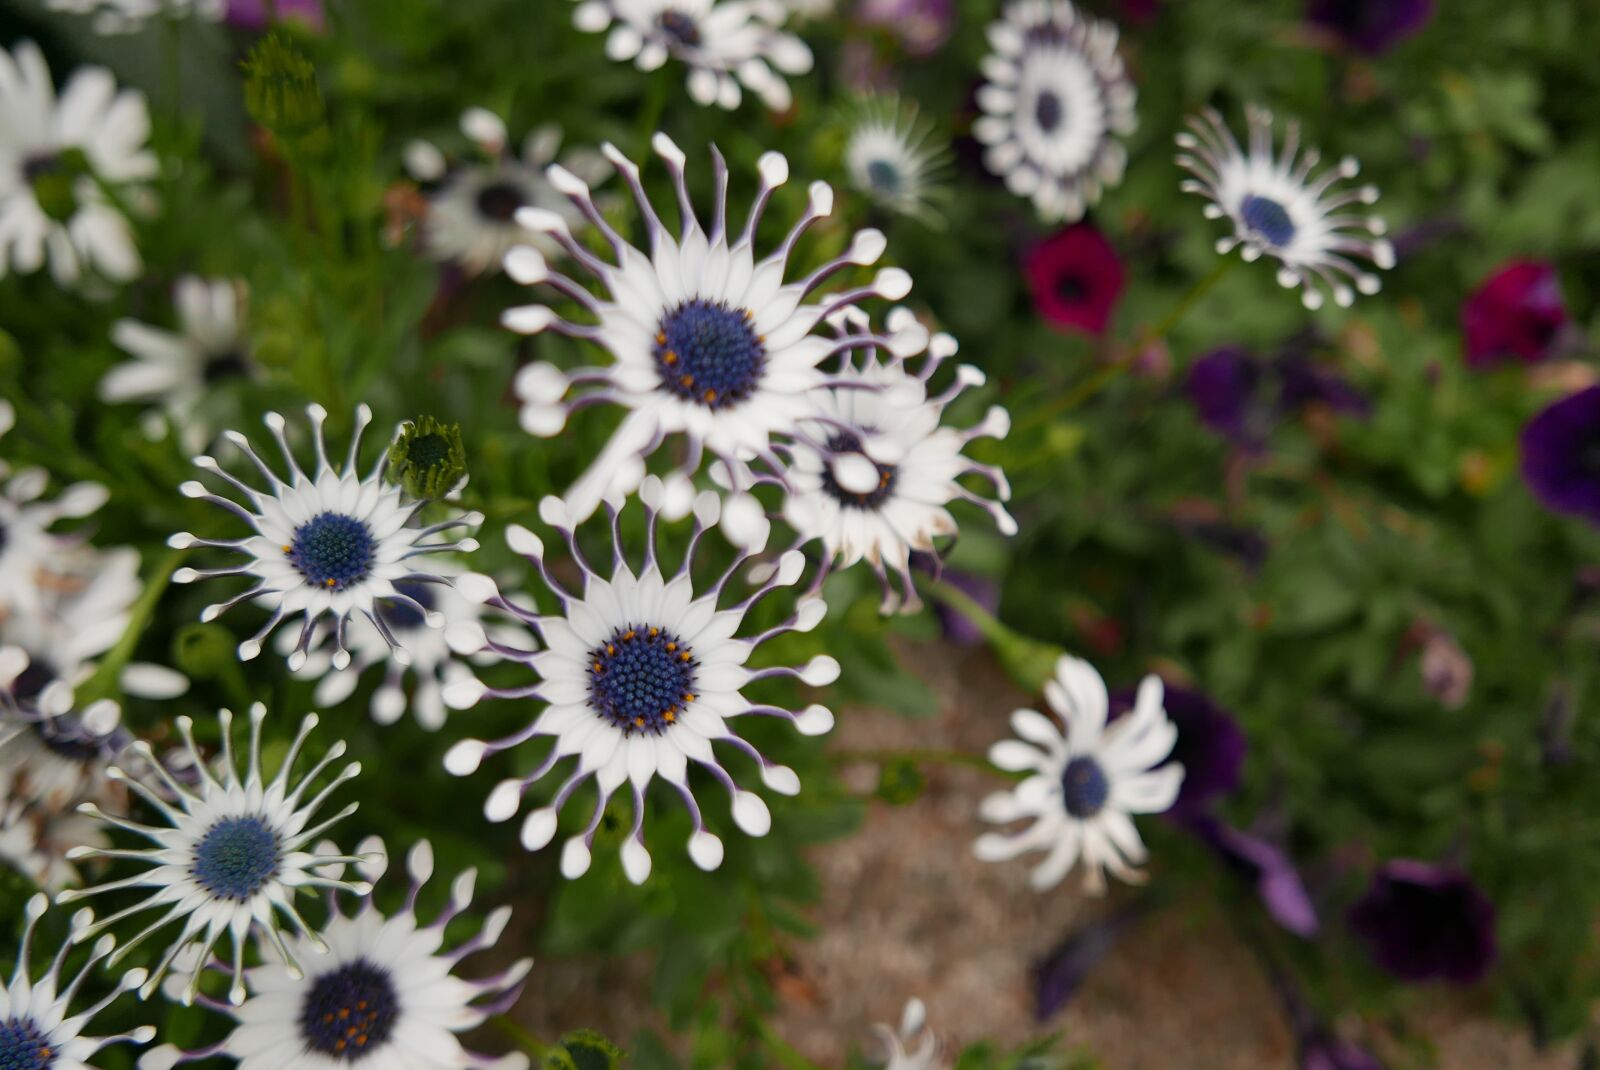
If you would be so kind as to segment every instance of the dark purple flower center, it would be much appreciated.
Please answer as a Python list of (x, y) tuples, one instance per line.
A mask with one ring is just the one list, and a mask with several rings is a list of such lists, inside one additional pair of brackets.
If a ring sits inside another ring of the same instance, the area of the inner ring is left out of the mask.
[(1064, 107), (1060, 96), (1053, 91), (1046, 90), (1039, 93), (1035, 102), (1035, 120), (1040, 130), (1047, 134), (1053, 133), (1062, 123), (1064, 116)]
[(357, 1062), (381, 1048), (390, 1038), (401, 1012), (400, 1002), (390, 971), (363, 959), (356, 959), (316, 978), (303, 998), (299, 1020), (299, 1031), (308, 1053), (313, 1052), (346, 1062)]
[(248, 901), (267, 884), (279, 869), (281, 852), (278, 836), (263, 818), (256, 816), (221, 818), (209, 828), (196, 847), (190, 874), (205, 890), (220, 898), (237, 902)]
[(48, 658), (36, 656), (30, 653), (29, 665), (13, 681), (11, 689), (14, 698), (20, 702), (26, 702), (37, 698), (48, 684), (59, 677), (59, 671)]
[(698, 48), (703, 41), (698, 24), (691, 16), (676, 10), (668, 9), (658, 16), (658, 24), (663, 32), (673, 44), (681, 48), (690, 49)]
[(374, 561), (376, 542), (365, 520), (330, 511), (321, 513), (302, 524), (295, 530), (291, 544), (284, 548), (291, 562), (312, 586), (340, 589), (365, 579)]
[(602, 718), (629, 735), (640, 731), (658, 735), (675, 723), (684, 707), (694, 700), (695, 661), (691, 651), (671, 633), (653, 625), (619, 628), (608, 641), (590, 652), (590, 705)]
[(249, 363), (241, 351), (230, 350), (206, 356), (202, 371), (203, 382), (209, 385), (243, 377), (248, 373)]
[(56, 1063), (57, 1053), (51, 1046), (49, 1037), (32, 1018), (10, 1018), (0, 1023), (0, 1070), (48, 1070)]
[(485, 186), (476, 195), (476, 207), (481, 216), (498, 223), (511, 223), (517, 211), (526, 204), (523, 192), (517, 185), (509, 181), (498, 181)]
[(682, 303), (664, 315), (659, 324), (654, 347), (654, 357), (663, 389), (683, 399), (714, 409), (740, 404), (754, 393), (764, 372), (767, 356), (764, 341), (755, 331), (750, 312), (697, 298)]
[(1095, 759), (1088, 757), (1077, 757), (1068, 762), (1061, 775), (1064, 807), (1071, 816), (1080, 819), (1087, 819), (1099, 813), (1108, 801), (1110, 784), (1103, 768)]
[(1297, 230), (1286, 208), (1279, 202), (1270, 198), (1254, 195), (1245, 196), (1241, 206), (1241, 214), (1246, 225), (1251, 231), (1273, 246), (1284, 247), (1292, 241)]
[[(840, 486), (834, 474), (831, 465), (825, 464), (820, 477), (823, 490), (843, 506), (864, 510), (876, 510), (892, 495), (897, 477), (897, 467), (873, 462), (879, 476), (877, 486), (865, 493), (857, 493)], [(826, 450), (832, 454), (852, 453), (866, 456), (860, 439), (851, 432), (838, 431), (826, 443)]]
[(1055, 279), (1054, 290), (1058, 298), (1067, 303), (1080, 303), (1089, 295), (1090, 291), (1088, 286), (1083, 278), (1075, 274), (1064, 274)]

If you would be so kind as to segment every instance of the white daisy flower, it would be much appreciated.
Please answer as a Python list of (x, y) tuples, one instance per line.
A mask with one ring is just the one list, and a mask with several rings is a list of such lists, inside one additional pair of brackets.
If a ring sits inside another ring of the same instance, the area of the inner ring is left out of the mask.
[[(434, 143), (416, 139), (406, 147), (404, 159), (407, 170), (426, 190), (428, 209), (423, 225), (426, 250), (437, 259), (458, 263), (474, 274), (498, 269), (507, 252), (519, 245), (533, 245), (549, 256), (556, 256), (561, 248), (545, 234), (517, 223), (516, 213), (526, 206), (561, 214), (570, 228), (581, 228), (584, 216), (545, 178), (542, 170), (556, 159), (563, 134), (555, 125), (540, 126), (528, 136), (519, 155), (509, 150), (509, 135), (503, 119), (485, 108), (470, 108), (461, 115), (460, 130), (480, 150), (480, 160), (467, 162), (454, 161)], [(568, 152), (563, 165), (590, 181), (599, 181), (610, 169), (603, 159), (593, 153)]]
[(729, 728), (729, 720), (746, 715), (780, 716), (806, 735), (824, 734), (834, 723), (830, 710), (815, 704), (800, 712), (754, 703), (742, 693), (748, 684), (772, 678), (794, 678), (815, 687), (834, 681), (839, 663), (824, 654), (802, 667), (746, 668), (752, 654), (765, 640), (788, 631), (810, 631), (827, 611), (820, 598), (803, 598), (789, 620), (755, 636), (736, 637), (750, 608), (778, 588), (796, 584), (804, 568), (803, 554), (791, 550), (751, 596), (719, 609), (725, 588), (751, 550), (745, 549), (712, 587), (697, 596), (691, 571), (700, 536), (719, 521), (720, 499), (708, 490), (694, 499), (695, 530), (679, 572), (665, 579), (657, 556), (655, 526), (665, 492), (661, 480), (650, 476), (639, 490), (650, 526), (643, 567), (637, 574), (626, 560), (613, 511), (613, 561), (605, 579), (582, 556), (560, 501), (548, 497), (541, 505), (541, 518), (561, 533), (585, 577), (581, 592), (567, 592), (545, 570), (543, 542), (533, 533), (513, 525), (507, 543), (535, 564), (561, 607), (557, 616), (522, 608), (501, 597), (487, 577), (462, 578), (461, 591), (521, 618), (545, 646), (538, 653), (497, 646), (496, 652), (535, 671), (539, 682), (510, 690), (491, 689), (478, 680), (446, 689), (446, 703), (466, 709), (484, 698), (535, 699), (543, 709), (525, 729), (497, 741), (463, 740), (446, 754), (445, 767), (456, 776), (473, 773), (485, 757), (548, 736), (555, 742), (533, 773), (498, 784), (487, 800), (484, 813), (492, 821), (505, 821), (516, 815), (529, 788), (568, 756), (578, 761), (550, 803), (526, 814), (521, 841), (529, 851), (545, 847), (556, 834), (559, 811), (580, 785), (593, 778), (598, 799), (587, 829), (565, 842), (560, 863), (564, 875), (575, 879), (590, 868), (592, 840), (610, 798), (626, 781), (632, 788), (634, 821), (621, 855), (627, 878), (640, 884), (650, 875), (651, 859), (642, 837), (645, 790), (656, 776), (679, 790), (695, 825), (688, 852), (701, 869), (715, 869), (723, 858), (723, 843), (705, 827), (687, 778), (690, 760), (704, 768), (730, 792), (735, 823), (753, 837), (767, 834), (772, 820), (761, 797), (738, 787), (713, 753), (712, 743), (722, 743), (758, 762), (764, 785), (781, 794), (795, 795), (801, 787), (794, 770), (772, 763)]
[[(897, 301), (910, 290), (910, 277), (898, 268), (882, 269), (867, 287), (829, 291), (813, 304), (804, 299), (843, 268), (875, 263), (887, 246), (879, 230), (857, 231), (847, 251), (795, 282), (784, 282), (788, 260), (805, 229), (832, 212), (833, 190), (821, 181), (810, 186), (809, 208), (776, 251), (757, 261), (754, 232), (773, 190), (788, 181), (788, 163), (779, 153), (764, 153), (758, 164), (762, 182), (743, 230), (736, 240), (728, 234), (726, 165), (713, 146), (717, 193), (708, 233), (695, 214), (684, 178), (684, 154), (665, 135), (656, 134), (652, 145), (673, 176), (679, 199), (681, 234), (673, 239), (644, 192), (636, 165), (608, 144), (602, 150), (628, 182), (650, 234), (649, 253), (630, 245), (601, 217), (584, 183), (560, 167), (550, 168), (549, 179), (572, 199), (609, 242), (619, 263), (608, 265), (574, 241), (562, 216), (529, 208), (518, 216), (527, 226), (553, 234), (570, 256), (600, 279), (606, 293), (602, 299), (548, 267), (536, 249), (520, 248), (507, 255), (507, 271), (517, 282), (548, 285), (584, 307), (597, 323), (568, 322), (545, 304), (510, 308), (502, 317), (507, 327), (527, 334), (552, 329), (597, 343), (613, 357), (611, 364), (563, 372), (547, 362), (526, 365), (515, 378), (523, 429), (546, 438), (560, 433), (572, 411), (608, 402), (630, 410), (605, 449), (565, 497), (575, 523), (591, 515), (602, 500), (635, 491), (645, 474), (644, 459), (672, 434), (688, 439), (686, 455), (670, 483), (673, 501), (686, 508), (693, 495), (687, 484), (708, 449), (727, 468), (727, 483), (740, 492), (752, 482), (751, 460), (771, 460), (771, 438), (788, 432), (805, 412), (805, 393), (831, 381), (818, 367), (829, 354), (851, 344), (893, 345), (890, 339), (827, 340), (812, 333), (824, 317), (875, 295)], [(737, 539), (760, 533), (755, 501), (745, 497), (724, 520), (724, 530)]]
[[(960, 365), (950, 386), (930, 397), (929, 383), (942, 364), (957, 352), (957, 341), (942, 332), (929, 339), (921, 365), (913, 370), (908, 359), (894, 357), (884, 362), (868, 352), (859, 367), (843, 354), (838, 377), (849, 385), (814, 391), (809, 398), (814, 414), (800, 423), (791, 445), (781, 448), (789, 457), (783, 516), (803, 542), (821, 539), (829, 563), (845, 568), (865, 558), (884, 585), (884, 613), (900, 608), (903, 600), (893, 591), (888, 571), (897, 572), (903, 584), (905, 612), (914, 612), (921, 604), (912, 582), (911, 553), (938, 554), (935, 539), (959, 533), (947, 506), (959, 498), (988, 511), (1003, 534), (1015, 534), (1017, 525), (1001, 503), (1009, 498), (1009, 485), (1000, 469), (971, 461), (962, 452), (970, 442), (983, 437), (1004, 438), (1010, 427), (1006, 410), (994, 405), (979, 425), (963, 430), (941, 425), (944, 410), (968, 387), (984, 383), (983, 373), (971, 365)], [(910, 310), (898, 307), (886, 320), (893, 335), (906, 336), (919, 329)], [(967, 490), (959, 480), (970, 474), (993, 483), (999, 502)], [(842, 336), (860, 332), (861, 325), (842, 317), (836, 325)]]
[(192, 16), (212, 22), (221, 22), (227, 13), (227, 0), (46, 0), (46, 7), (52, 10), (92, 17), (91, 25), (96, 34), (117, 35), (139, 32), (152, 20), (184, 18)]
[[(488, 1057), (464, 1050), (457, 1035), (477, 1028), (515, 1002), (533, 962), (525, 958), (491, 977), (469, 981), (453, 971), (469, 955), (494, 948), (512, 917), (509, 906), (494, 910), (478, 934), (447, 951), (445, 927), (471, 907), (477, 871), (467, 870), (453, 881), (449, 903), (425, 926), (417, 914), (417, 903), (435, 868), (431, 844), (421, 840), (407, 855), (411, 886), (404, 910), (386, 918), (367, 895), (353, 916), (345, 916), (330, 897), (333, 914), (317, 938), (324, 949), (296, 936), (294, 951), (307, 964), (304, 975), (272, 962), (247, 971), (249, 997), (235, 1008), (219, 1007), (238, 1023), (225, 1041), (201, 1051), (181, 1051), (170, 1044), (152, 1050), (139, 1061), (140, 1070), (168, 1070), (181, 1063), (223, 1055), (235, 1060), (239, 1070), (336, 1070), (354, 1064), (422, 1070), (525, 1070), (531, 1063), (525, 1054)], [(363, 878), (375, 885), (386, 871), (382, 841), (368, 840), (360, 850), (374, 860), (360, 866)]]
[(46, 973), (36, 978), (29, 975), (36, 927), (48, 909), (49, 901), (43, 894), (30, 898), (24, 910), (23, 931), (9, 985), (0, 988), (0, 1067), (18, 1070), (92, 1070), (87, 1060), (115, 1044), (147, 1045), (155, 1036), (155, 1028), (143, 1025), (126, 1033), (96, 1037), (83, 1034), (93, 1020), (127, 992), (143, 984), (146, 971), (135, 969), (123, 974), (112, 993), (87, 1007), (73, 1011), (72, 1004), (95, 967), (113, 953), (115, 938), (107, 936), (97, 942), (79, 972), (69, 978), (63, 972), (71, 949), (82, 937), (90, 915), (84, 911), (73, 919), (73, 938), (59, 949)]
[[(379, 664), (386, 666), (384, 680), (371, 697), (369, 712), (376, 724), (393, 725), (410, 708), (420, 726), (430, 732), (442, 728), (447, 717), (442, 688), (472, 678), (468, 657), (483, 663), (498, 659), (483, 653), (488, 640), (481, 604), (468, 600), (450, 586), (399, 580), (395, 587), (428, 610), (443, 615), (443, 627), (428, 627), (422, 613), (405, 604), (380, 599), (376, 611), (410, 656), (409, 667), (393, 661), (388, 644), (375, 628), (358, 622), (349, 633), (352, 662), (342, 670), (333, 668), (326, 627), (321, 629), (300, 674), (319, 679), (314, 695), (315, 704), (325, 709), (339, 706), (356, 690), (362, 673)], [(454, 580), (464, 569), (442, 557), (433, 567), (448, 580)], [(496, 638), (514, 642), (523, 632), (495, 628)], [(294, 641), (290, 632), (280, 632), (281, 640)], [(408, 698), (406, 683), (408, 674), (413, 682)]]
[(358, 612), (380, 632), (402, 665), (409, 657), (376, 609), (384, 599), (416, 610), (430, 627), (441, 627), (444, 619), (395, 586), (397, 581), (448, 583), (436, 573), (416, 571), (410, 560), (430, 553), (477, 549), (475, 539), (429, 543), (426, 538), (451, 529), (477, 527), (482, 514), (470, 513), (423, 527), (409, 523), (427, 502), (409, 500), (402, 488), (382, 482), (388, 454), (381, 454), (365, 479), (356, 473), (361, 434), (372, 418), (368, 406), (358, 405), (352, 442), (342, 472), (330, 465), (323, 433), (326, 410), (315, 404), (308, 407), (318, 463), (310, 476), (300, 468), (285, 436), (285, 419), (274, 411), (265, 417), (292, 474), (286, 483), (257, 455), (244, 435), (230, 430), (224, 435), (252, 461), (270, 486), (265, 493), (231, 476), (210, 456), (195, 457), (195, 465), (222, 478), (243, 495), (248, 507), (211, 493), (197, 480), (182, 485), (183, 495), (207, 500), (231, 511), (255, 529), (256, 535), (236, 540), (206, 540), (184, 531), (167, 540), (174, 549), (202, 546), (235, 550), (250, 560), (233, 567), (203, 570), (181, 568), (172, 577), (177, 584), (224, 576), (251, 576), (257, 583), (227, 601), (206, 608), (201, 619), (209, 622), (238, 602), (254, 600), (271, 607), (271, 618), (254, 636), (238, 645), (240, 659), (256, 658), (266, 636), (288, 616), (303, 615), (301, 633), (287, 660), (292, 671), (304, 665), (319, 619), (331, 615), (334, 625), (332, 665), (341, 669), (351, 661), (346, 641), (349, 619)]
[(1121, 140), (1136, 130), (1136, 92), (1117, 50), (1118, 31), (1114, 25), (1079, 13), (1068, 0), (1011, 0), (1000, 19), (988, 25), (988, 38), (994, 51), (981, 63), (986, 80), (976, 99), (983, 114), (973, 124), (973, 135), (985, 146), (984, 163), (1015, 195), (1031, 198), (1041, 219), (1074, 222), (1099, 200), (1102, 190), (1121, 181), (1128, 156)]
[(1247, 107), (1248, 150), (1242, 148), (1214, 108), (1188, 119), (1192, 131), (1179, 132), (1177, 163), (1196, 177), (1182, 181), (1181, 189), (1207, 197), (1206, 218), (1231, 220), (1235, 234), (1216, 242), (1219, 255), (1238, 247), (1247, 262), (1266, 255), (1279, 261), (1278, 282), (1285, 288), (1301, 287), (1304, 305), (1311, 310), (1323, 306), (1325, 288), (1342, 308), (1352, 305), (1357, 292), (1371, 296), (1381, 289), (1380, 279), (1350, 258), (1361, 257), (1386, 270), (1394, 266), (1395, 256), (1382, 219), (1344, 210), (1356, 205), (1372, 205), (1380, 195), (1372, 184), (1334, 192), (1334, 186), (1359, 174), (1359, 161), (1348, 155), (1313, 179), (1312, 174), (1321, 156), (1313, 147), (1300, 152), (1300, 127), (1288, 122), (1282, 152), (1275, 152), (1272, 115), (1263, 108)]
[(801, 75), (811, 70), (813, 55), (802, 39), (781, 29), (789, 13), (783, 0), (581, 0), (574, 12), (574, 24), (585, 32), (609, 32), (605, 47), (607, 56), (617, 62), (632, 60), (640, 71), (654, 71), (671, 56), (689, 67), (688, 92), (697, 105), (737, 109), (742, 99), (741, 82), (775, 112), (789, 108), (792, 96), (784, 75)]
[(943, 1064), (941, 1048), (937, 1038), (927, 1026), (926, 1007), (921, 999), (913, 997), (905, 1005), (898, 1029), (883, 1023), (874, 1024), (873, 1030), (882, 1044), (884, 1056), (880, 1063), (888, 1070), (933, 1070)]
[(132, 736), (122, 729), (120, 706), (112, 700), (102, 699), (76, 710), (71, 688), (60, 680), (52, 681), (37, 690), (31, 701), (17, 695), (19, 681), (26, 691), (35, 691), (34, 682), (29, 676), (30, 658), (20, 647), (0, 647), (0, 737), (7, 737), (0, 745), (0, 800), (16, 800), (59, 813), (88, 797), (93, 786), (103, 781), (108, 768), (132, 742)]
[(244, 327), (245, 308), (244, 287), (242, 281), (183, 276), (175, 284), (175, 301), (179, 329), (173, 331), (122, 318), (112, 326), (111, 340), (133, 358), (108, 370), (99, 383), (99, 397), (109, 403), (156, 402), (166, 411), (170, 425), (181, 430), (187, 447), (201, 449), (211, 436), (211, 429), (200, 414), (203, 402), (216, 386), (253, 377), (257, 373)]
[(946, 192), (939, 184), (950, 155), (943, 144), (935, 140), (933, 128), (919, 121), (916, 105), (904, 104), (895, 96), (871, 95), (860, 100), (853, 109), (844, 152), (845, 167), (853, 186), (885, 211), (922, 219), (931, 218), (932, 203)]
[(119, 187), (119, 197), (135, 199), (140, 192), (134, 184), (152, 178), (159, 168), (155, 155), (145, 147), (150, 125), (144, 96), (133, 89), (118, 91), (109, 69), (85, 66), (76, 71), (57, 101), (50, 73), (39, 47), (27, 40), (10, 52), (0, 49), (0, 151), (0, 277), (10, 269), (25, 274), (38, 270), (48, 257), (52, 274), (60, 285), (72, 285), (90, 270), (119, 283), (138, 277), (142, 267), (128, 222), (101, 186)]
[(41, 890), (51, 894), (81, 883), (82, 877), (77, 867), (66, 858), (71, 851), (86, 846), (107, 847), (110, 843), (99, 822), (76, 813), (51, 811), (15, 800), (8, 803), (0, 798), (0, 865), (11, 869), (25, 877)]
[[(261, 764), (261, 725), (267, 710), (259, 702), (250, 709), (250, 745), (244, 778), (240, 777), (233, 748), (232, 713), (219, 712), (222, 744), (219, 775), (214, 775), (195, 743), (192, 720), (180, 716), (176, 722), (188, 752), (193, 786), (183, 784), (156, 759), (147, 742), (139, 741), (131, 748), (150, 772), (134, 776), (115, 766), (108, 775), (122, 781), (164, 819), (168, 827), (149, 826), (109, 815), (89, 804), (82, 811), (112, 826), (147, 838), (154, 846), (142, 849), (82, 848), (68, 854), (69, 860), (101, 858), (139, 864), (144, 872), (59, 896), (57, 902), (72, 902), (109, 892), (150, 889), (144, 900), (96, 922), (79, 935), (80, 940), (146, 911), (159, 910), (160, 916), (119, 951), (113, 963), (159, 930), (181, 920), (179, 933), (140, 992), (147, 998), (178, 959), (203, 965), (225, 934), (233, 946), (233, 1003), (242, 1001), (246, 937), (253, 931), (273, 947), (292, 972), (301, 968), (283, 933), (284, 918), (315, 947), (321, 946), (293, 904), (297, 893), (315, 886), (366, 894), (370, 886), (325, 875), (328, 864), (351, 863), (360, 859), (307, 848), (335, 824), (356, 811), (356, 802), (314, 825), (315, 815), (337, 788), (360, 773), (360, 763), (350, 762), (310, 799), (304, 797), (314, 781), (346, 751), (344, 742), (335, 743), (304, 777), (291, 784), (293, 766), (318, 717), (307, 715), (272, 781), (264, 780)], [(184, 1002), (192, 1001), (201, 977), (195, 968), (183, 990)]]
[(1010, 721), (1020, 740), (1005, 740), (992, 745), (988, 759), (1001, 769), (1031, 774), (1010, 790), (993, 793), (980, 804), (980, 817), (996, 824), (1032, 818), (1032, 824), (1018, 834), (984, 833), (975, 843), (975, 855), (985, 861), (1004, 861), (1035, 850), (1048, 852), (1029, 877), (1036, 891), (1051, 889), (1082, 859), (1088, 893), (1104, 894), (1106, 868), (1125, 881), (1141, 882), (1145, 875), (1136, 869), (1148, 856), (1130, 815), (1165, 812), (1175, 802), (1184, 774), (1182, 765), (1167, 761), (1178, 736), (1163, 707), (1163, 682), (1152, 674), (1141, 682), (1133, 710), (1107, 726), (1108, 695), (1102, 677), (1085, 661), (1064, 655), (1057, 664), (1055, 679), (1045, 684), (1045, 695), (1057, 721), (1028, 708), (1015, 711)]

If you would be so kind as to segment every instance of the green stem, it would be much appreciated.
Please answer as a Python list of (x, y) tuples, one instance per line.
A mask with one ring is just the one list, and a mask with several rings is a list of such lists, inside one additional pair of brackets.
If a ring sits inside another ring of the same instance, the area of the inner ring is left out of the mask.
[(549, 1048), (532, 1033), (505, 1014), (496, 1014), (489, 1020), (520, 1048), (531, 1056), (535, 1066), (542, 1062)]
[(668, 79), (676, 76), (665, 68), (655, 71), (649, 83), (649, 93), (644, 107), (640, 113), (641, 119), (639, 133), (642, 144), (640, 151), (645, 153), (652, 137), (658, 130), (670, 90)]
[(120, 695), (120, 674), (130, 660), (157, 605), (186, 551), (173, 549), (164, 556), (131, 609), (128, 623), (121, 637), (100, 662), (94, 673), (77, 691), (78, 702), (85, 705), (99, 699)]
[(1219, 256), (1211, 271), (1200, 279), (1174, 306), (1144, 341), (1145, 346), (1164, 340), (1204, 296), (1210, 292), (1233, 267), (1238, 258), (1230, 256)]
[(1003, 665), (1016, 681), (1030, 691), (1038, 691), (1053, 674), (1055, 664), (1065, 652), (1062, 648), (1029, 637), (1010, 628), (961, 590), (942, 581), (930, 585), (927, 589), (932, 596), (965, 616), (985, 637)]

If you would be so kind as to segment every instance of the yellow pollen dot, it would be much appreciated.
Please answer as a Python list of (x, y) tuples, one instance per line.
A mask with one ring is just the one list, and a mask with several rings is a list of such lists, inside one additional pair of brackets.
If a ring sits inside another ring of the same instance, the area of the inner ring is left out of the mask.
[(690, 660), (691, 656), (689, 652), (687, 650), (680, 655), (679, 660), (686, 662)]
[(607, 644), (607, 652), (608, 656), (615, 656), (616, 652), (616, 648), (614, 644)]
[(337, 581), (334, 577), (330, 577), (325, 580), (326, 585), (330, 588), (337, 586)]
[(656, 339), (657, 345), (664, 345), (668, 339), (664, 332), (658, 332)]
[(692, 387), (694, 381), (692, 375), (683, 375), (679, 381), (681, 386), (687, 388)]
[(651, 627), (649, 630), (649, 634), (651, 638), (658, 636), (660, 631), (658, 627)]
[(635, 725), (641, 728), (645, 726), (646, 722), (645, 718), (641, 716), (635, 718)]
[(676, 713), (674, 709), (669, 709), (663, 713), (663, 719), (668, 723), (674, 723), (676, 719)]
[(622, 636), (624, 641), (631, 641), (636, 638), (637, 634), (635, 630), (630, 630)]
[(593, 664), (593, 670), (598, 673), (603, 671), (603, 666), (601, 662), (597, 660)]
[(713, 389), (709, 389), (704, 393), (704, 398), (706, 402), (710, 403), (715, 401), (717, 397), (717, 392)]
[(677, 651), (677, 644), (674, 642), (668, 642), (665, 646), (665, 650), (670, 653)]
[(669, 366), (675, 364), (678, 359), (678, 355), (673, 351), (669, 350), (664, 353), (663, 358), (664, 362)]
[(292, 552), (292, 545), (282, 545), (282, 551), (287, 554)]
[(682, 696), (684, 703), (692, 703), (695, 699), (695, 695), (692, 693), (686, 693)]

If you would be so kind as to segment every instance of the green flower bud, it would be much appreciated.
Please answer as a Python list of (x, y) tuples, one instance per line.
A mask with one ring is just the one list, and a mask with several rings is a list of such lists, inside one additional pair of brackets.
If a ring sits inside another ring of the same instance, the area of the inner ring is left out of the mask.
[(580, 1030), (564, 1035), (558, 1043), (547, 1050), (543, 1061), (543, 1070), (620, 1070), (626, 1060), (623, 1052), (600, 1034), (592, 1030)]
[(257, 124), (283, 138), (300, 139), (318, 130), (325, 121), (325, 106), (313, 63), (282, 34), (274, 33), (266, 36), (252, 49), (242, 64), (245, 77), (245, 102), (248, 113)]
[(466, 455), (459, 424), (445, 424), (429, 416), (422, 416), (405, 424), (399, 437), (389, 450), (389, 479), (403, 486), (415, 499), (440, 499), (465, 480), (467, 472)]

